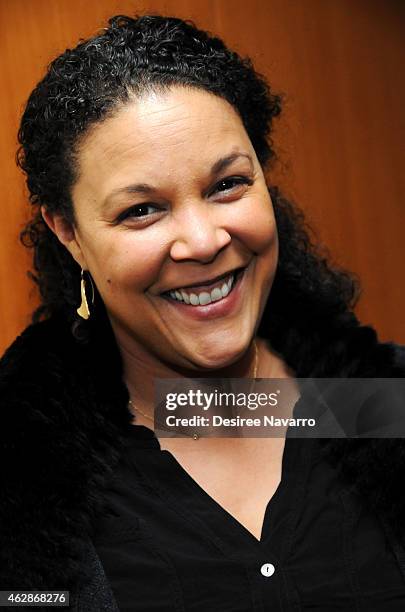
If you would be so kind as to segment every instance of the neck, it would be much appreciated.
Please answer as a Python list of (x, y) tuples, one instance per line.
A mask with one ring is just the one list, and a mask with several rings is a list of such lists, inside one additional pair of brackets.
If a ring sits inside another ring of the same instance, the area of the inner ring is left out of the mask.
[(144, 346), (137, 343), (130, 342), (125, 338), (120, 337), (120, 333), (115, 333), (123, 364), (123, 377), (133, 404), (147, 414), (152, 414), (155, 400), (155, 379), (162, 378), (238, 378), (259, 376), (259, 370), (257, 366), (260, 360), (259, 355), (259, 347), (257, 343), (257, 355), (253, 340), (243, 355), (233, 363), (223, 368), (212, 370), (193, 368), (186, 368), (173, 364), (168, 364), (152, 353), (147, 351)]

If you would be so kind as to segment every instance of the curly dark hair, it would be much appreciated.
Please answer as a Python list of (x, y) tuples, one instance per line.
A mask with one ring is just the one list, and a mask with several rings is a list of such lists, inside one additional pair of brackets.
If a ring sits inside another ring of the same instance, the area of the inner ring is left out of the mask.
[[(39, 285), (41, 304), (32, 315), (34, 321), (60, 313), (75, 325), (76, 308), (80, 300), (79, 290), (80, 268), (42, 219), (40, 207), (44, 205), (51, 211), (60, 211), (71, 224), (76, 224), (71, 194), (78, 172), (76, 157), (78, 146), (90, 127), (109, 117), (132, 97), (148, 91), (162, 91), (174, 85), (203, 89), (228, 101), (239, 114), (262, 167), (267, 169), (275, 158), (271, 136), (273, 120), (281, 111), (281, 96), (272, 92), (265, 78), (254, 70), (250, 57), (243, 58), (226, 47), (223, 41), (196, 27), (192, 21), (157, 15), (145, 15), (134, 18), (119, 15), (110, 19), (107, 27), (98, 35), (77, 45), (74, 49), (68, 49), (51, 63), (45, 76), (31, 93), (22, 117), (19, 136), (18, 164), (26, 174), (33, 212), (32, 218), (21, 234), (22, 243), (34, 250), (32, 279)], [(273, 202), (279, 236), (280, 252), (277, 273), (258, 331), (260, 335), (271, 339), (276, 350), (288, 345), (292, 337), (297, 338), (297, 330), (332, 330), (344, 326), (357, 326), (357, 321), (352, 312), (359, 293), (357, 280), (349, 273), (332, 266), (326, 253), (317, 245), (301, 211), (281, 195), (276, 186), (269, 188)], [(99, 314), (104, 308), (98, 296), (95, 308)]]

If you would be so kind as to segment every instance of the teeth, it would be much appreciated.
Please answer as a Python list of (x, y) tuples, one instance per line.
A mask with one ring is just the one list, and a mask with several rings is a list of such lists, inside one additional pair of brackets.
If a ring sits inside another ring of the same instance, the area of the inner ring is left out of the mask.
[(170, 291), (169, 294), (172, 299), (196, 306), (202, 305), (206, 305), (224, 298), (228, 295), (231, 290), (234, 280), (234, 273), (232, 273), (226, 281), (222, 281), (222, 285), (220, 285), (211, 290), (211, 292), (203, 291), (197, 294), (195, 293), (187, 293), (187, 291), (182, 289), (178, 290)]
[(200, 305), (206, 305), (210, 303), (211, 303), (211, 298), (210, 293), (206, 292), (203, 292), (199, 294), (199, 301)]
[(227, 283), (224, 283), (221, 288), (221, 292), (223, 297), (226, 297), (228, 295), (229, 291), (229, 287)]
[(189, 304), (190, 302), (190, 298), (186, 292), (182, 291), (181, 294), (183, 299), (186, 304)]
[(222, 294), (221, 289), (216, 287), (211, 292), (211, 301), (216, 301), (222, 298), (223, 297)]

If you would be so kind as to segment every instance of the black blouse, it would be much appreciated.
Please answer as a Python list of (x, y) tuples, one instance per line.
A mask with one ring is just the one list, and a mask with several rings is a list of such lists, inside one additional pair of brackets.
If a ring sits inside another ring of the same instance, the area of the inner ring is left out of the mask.
[(201, 488), (169, 451), (162, 450), (153, 431), (141, 425), (128, 427), (124, 456), (112, 479), (106, 495), (106, 513), (99, 519), (94, 543), (120, 609), (124, 611), (167, 612), (247, 612), (316, 610), (320, 612), (344, 611), (397, 612), (405, 610), (405, 581), (377, 518), (369, 512), (357, 494), (340, 481), (334, 468), (321, 457), (317, 439), (295, 439), (287, 437), (284, 450), (281, 481), (266, 509), (260, 541)]

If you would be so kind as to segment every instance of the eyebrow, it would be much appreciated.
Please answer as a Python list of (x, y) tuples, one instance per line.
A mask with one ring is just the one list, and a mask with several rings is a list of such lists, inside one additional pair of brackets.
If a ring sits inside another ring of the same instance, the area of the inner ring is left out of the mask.
[[(106, 205), (111, 198), (122, 193), (129, 194), (134, 194), (149, 195), (155, 193), (158, 189), (146, 183), (137, 183), (124, 187), (115, 189), (104, 199), (104, 205)], [(241, 152), (235, 152), (219, 159), (212, 166), (209, 173), (211, 179), (218, 175), (232, 164), (236, 160), (241, 157), (248, 159), (253, 170), (253, 161), (251, 155)]]

